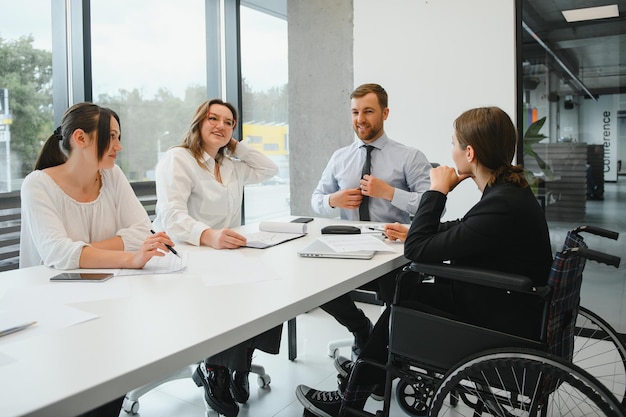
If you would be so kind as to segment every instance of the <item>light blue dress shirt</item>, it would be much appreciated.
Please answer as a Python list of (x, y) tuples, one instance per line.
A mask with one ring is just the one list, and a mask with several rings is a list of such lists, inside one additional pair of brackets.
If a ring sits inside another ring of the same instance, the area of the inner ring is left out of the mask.
[[(371, 156), (371, 175), (385, 181), (396, 189), (392, 202), (379, 198), (369, 198), (370, 221), (388, 223), (397, 222), (405, 224), (410, 223), (410, 216), (416, 213), (422, 194), (430, 188), (430, 175), (431, 165), (424, 154), (420, 151), (392, 140), (384, 134), (370, 145), (375, 147)], [(359, 221), (359, 209), (348, 209), (332, 208), (329, 203), (329, 195), (339, 190), (359, 187), (362, 169), (366, 155), (365, 142), (357, 140), (350, 145), (339, 149), (333, 153), (312, 196), (311, 202), (313, 210), (324, 217), (338, 217), (342, 219)]]

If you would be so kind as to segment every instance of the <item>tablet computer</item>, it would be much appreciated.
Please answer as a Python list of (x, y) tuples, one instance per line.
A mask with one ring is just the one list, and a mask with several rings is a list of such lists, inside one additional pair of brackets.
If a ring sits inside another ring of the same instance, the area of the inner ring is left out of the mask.
[(108, 280), (115, 275), (112, 273), (82, 273), (84, 272), (77, 273), (73, 273), (66, 272), (53, 276), (49, 281), (56, 282), (102, 282)]

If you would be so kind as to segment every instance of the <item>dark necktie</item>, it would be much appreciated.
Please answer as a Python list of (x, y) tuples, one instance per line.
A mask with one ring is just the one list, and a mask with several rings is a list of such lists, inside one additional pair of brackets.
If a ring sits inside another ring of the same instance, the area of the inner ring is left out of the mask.
[[(363, 196), (362, 201), (359, 207), (359, 214), (360, 220), (365, 221), (370, 221), (369, 208), (369, 196)], [(370, 174), (371, 162), (371, 153), (374, 147), (370, 145), (364, 145), (366, 152), (366, 157), (365, 162), (363, 166), (362, 173), (362, 177), (367, 174)]]

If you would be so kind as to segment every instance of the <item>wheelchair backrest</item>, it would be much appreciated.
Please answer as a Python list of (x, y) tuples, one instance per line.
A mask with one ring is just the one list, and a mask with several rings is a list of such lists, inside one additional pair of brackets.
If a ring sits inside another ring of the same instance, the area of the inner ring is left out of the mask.
[(588, 248), (582, 237), (573, 231), (569, 231), (566, 237), (562, 250), (555, 255), (547, 285), (551, 288), (551, 292), (546, 329), (546, 340), (548, 352), (570, 361), (572, 360), (574, 344), (574, 334), (577, 315), (580, 302), (580, 293), (582, 281), (582, 275), (586, 262), (586, 257), (577, 255), (577, 248)]

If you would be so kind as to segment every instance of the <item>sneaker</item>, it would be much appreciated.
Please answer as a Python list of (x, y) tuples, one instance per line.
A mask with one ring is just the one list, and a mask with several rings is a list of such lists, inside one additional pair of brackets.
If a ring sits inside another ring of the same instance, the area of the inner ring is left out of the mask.
[(340, 376), (346, 379), (351, 372), (354, 365), (354, 362), (347, 358), (339, 355), (334, 359), (334, 364), (335, 368)]
[(339, 391), (321, 391), (313, 389), (305, 385), (299, 385), (296, 390), (296, 397), (305, 408), (308, 413), (318, 417), (335, 417), (339, 415), (341, 404), (341, 397)]
[(242, 404), (248, 401), (250, 393), (249, 387), (248, 372), (240, 371), (233, 371), (231, 375), (230, 386), (231, 393), (235, 401)]
[[(334, 363), (335, 368), (337, 371), (340, 378), (340, 384), (342, 380), (346, 381), (354, 366), (354, 362), (340, 355), (335, 358)], [(374, 388), (374, 391), (370, 395), (371, 398), (377, 401), (384, 401), (384, 385), (377, 384)]]
[(192, 377), (198, 387), (204, 387), (205, 393), (205, 400), (208, 406), (216, 412), (226, 417), (237, 417), (239, 409), (232, 396), (230, 390), (230, 373), (228, 369), (222, 366), (207, 365), (202, 361), (194, 373)]

